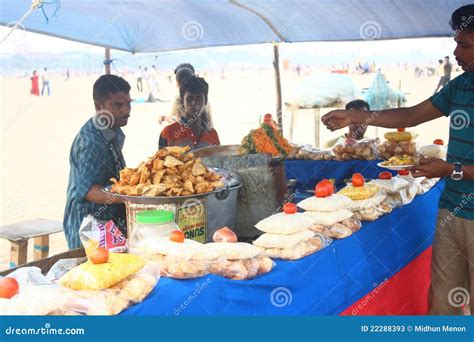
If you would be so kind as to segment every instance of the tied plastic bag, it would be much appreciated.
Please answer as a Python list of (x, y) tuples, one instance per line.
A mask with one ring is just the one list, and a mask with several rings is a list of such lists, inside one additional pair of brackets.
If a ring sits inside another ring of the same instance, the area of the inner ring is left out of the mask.
[(263, 255), (258, 255), (258, 256), (251, 258), (236, 260), (221, 259), (213, 261), (209, 265), (209, 272), (232, 280), (246, 280), (251, 279), (259, 275), (270, 272), (276, 264), (267, 256)]
[(114, 223), (112, 220), (106, 222), (97, 220), (91, 215), (89, 215), (83, 219), (79, 232), (80, 238), (87, 256), (91, 250), (102, 246), (111, 252), (118, 253), (125, 253), (127, 250), (127, 240), (120, 230)]
[(334, 224), (330, 225), (317, 224), (313, 225), (310, 229), (314, 232), (322, 235), (331, 239), (341, 239), (349, 236), (361, 229), (362, 225), (359, 219), (352, 217), (347, 219), (346, 219)]
[(313, 237), (304, 241), (302, 241), (292, 248), (262, 248), (263, 252), (269, 257), (273, 259), (293, 260), (297, 260), (312, 254), (320, 250), (325, 248), (331, 244), (333, 240), (321, 234), (316, 233)]
[(110, 288), (101, 290), (67, 290), (66, 297), (65, 308), (66, 312), (84, 315), (115, 315), (134, 304), (142, 302), (154, 288), (160, 279), (160, 267), (155, 263), (151, 262), (147, 262), (143, 268)]
[(331, 149), (321, 149), (307, 145), (295, 147), (292, 152), (288, 158), (291, 159), (314, 160), (334, 160), (335, 156)]
[(354, 139), (349, 138), (345, 139), (344, 143), (339, 143), (334, 146), (332, 150), (335, 155), (335, 159), (340, 161), (356, 159), (367, 160), (376, 160), (379, 158), (376, 146), (380, 143), (378, 138), (372, 139), (365, 139), (358, 141)]
[(92, 262), (88, 261), (74, 268), (64, 275), (58, 282), (62, 285), (77, 290), (97, 290), (109, 288), (114, 285), (140, 270), (144, 266), (145, 262), (143, 258), (135, 255), (127, 254), (109, 253), (109, 258), (108, 262), (100, 264), (93, 264)]
[(417, 152), (417, 144), (413, 141), (384, 141), (383, 143), (377, 146), (378, 154), (379, 152), (380, 157), (387, 160), (394, 156), (401, 156), (405, 155), (415, 157)]

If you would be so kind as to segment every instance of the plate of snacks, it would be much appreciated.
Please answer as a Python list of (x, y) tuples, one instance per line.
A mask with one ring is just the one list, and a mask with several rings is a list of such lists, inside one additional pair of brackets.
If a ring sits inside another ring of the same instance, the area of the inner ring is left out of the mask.
[(379, 162), (377, 165), (380, 167), (386, 168), (392, 170), (401, 170), (409, 168), (415, 165), (415, 158), (411, 156), (407, 155), (403, 155), (401, 156), (394, 156), (383, 162)]

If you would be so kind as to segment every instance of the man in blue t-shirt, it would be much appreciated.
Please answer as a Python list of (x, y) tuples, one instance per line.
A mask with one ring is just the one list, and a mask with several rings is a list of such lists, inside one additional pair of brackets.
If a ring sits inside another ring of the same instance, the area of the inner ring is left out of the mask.
[(335, 110), (322, 117), (323, 123), (332, 131), (354, 124), (363, 124), (390, 128), (411, 127), (444, 116), (450, 117), (450, 133), (447, 160), (432, 158), (421, 159), (419, 164), (410, 169), (414, 177), (445, 178), (446, 185), (440, 200), (436, 231), (433, 244), (432, 271), (432, 282), (429, 294), (429, 314), (461, 314), (461, 307), (458, 303), (459, 298), (451, 297), (461, 295), (465, 305), (469, 303), (471, 311), (474, 315), (474, 5), (466, 5), (456, 10), (452, 15), (450, 24), (453, 30), (456, 47), (454, 54), (459, 65), (465, 72), (447, 84), (439, 93), (413, 107), (393, 109), (376, 112)]

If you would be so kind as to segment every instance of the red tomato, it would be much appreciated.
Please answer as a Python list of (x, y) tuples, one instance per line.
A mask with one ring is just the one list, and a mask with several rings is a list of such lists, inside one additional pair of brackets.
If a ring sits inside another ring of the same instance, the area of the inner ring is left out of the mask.
[(444, 141), (441, 139), (435, 139), (433, 142), (433, 144), (440, 145), (444, 145)]
[(405, 176), (410, 174), (410, 171), (408, 170), (400, 170), (399, 169), (398, 174), (401, 175)]
[(334, 186), (329, 180), (325, 179), (324, 179), (318, 183), (315, 188), (315, 196), (318, 197), (326, 197), (332, 195), (334, 192)]
[(390, 180), (392, 178), (392, 174), (390, 172), (386, 171), (382, 172), (381, 172), (378, 177), (380, 179), (386, 180)]
[(89, 256), (89, 260), (94, 264), (100, 264), (105, 263), (107, 262), (109, 258), (109, 254), (108, 250), (102, 247), (95, 248), (97, 249), (92, 250)]
[(293, 203), (285, 203), (283, 207), (283, 212), (286, 214), (295, 214), (297, 212), (297, 208), (295, 204)]
[(364, 177), (359, 173), (355, 173), (352, 177), (352, 185), (355, 187), (363, 186), (365, 182)]
[(5, 278), (0, 279), (0, 298), (5, 298), (9, 299), (18, 293), (19, 289), (19, 285), (16, 279), (12, 278), (5, 277)]
[(173, 230), (170, 234), (169, 236), (171, 241), (179, 243), (183, 243), (185, 239), (184, 233), (180, 230)]
[(237, 235), (229, 228), (228, 227), (224, 227), (219, 229), (213, 234), (213, 241), (216, 242), (225, 242), (234, 243), (238, 241)]
[(400, 132), (405, 132), (405, 128), (397, 128), (397, 131)]

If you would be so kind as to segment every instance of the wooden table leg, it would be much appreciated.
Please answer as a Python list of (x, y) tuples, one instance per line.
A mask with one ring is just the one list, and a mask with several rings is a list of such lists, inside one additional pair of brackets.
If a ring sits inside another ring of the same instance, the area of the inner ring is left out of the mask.
[(27, 239), (25, 240), (15, 241), (11, 241), (10, 256), (10, 263), (9, 267), (12, 268), (25, 264), (27, 261), (27, 253), (28, 241)]
[(49, 251), (49, 235), (42, 235), (44, 236), (35, 237), (34, 240), (34, 260), (40, 260), (48, 257)]

